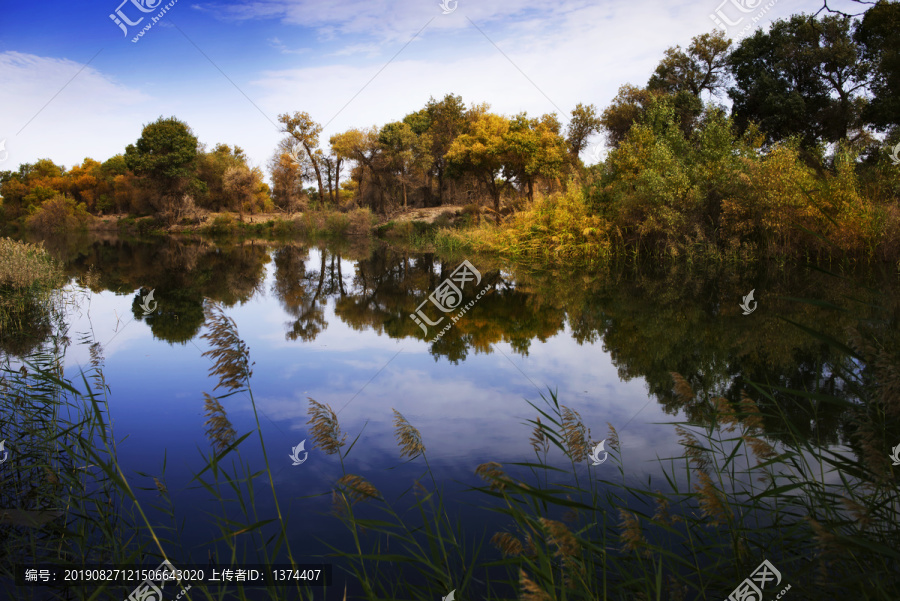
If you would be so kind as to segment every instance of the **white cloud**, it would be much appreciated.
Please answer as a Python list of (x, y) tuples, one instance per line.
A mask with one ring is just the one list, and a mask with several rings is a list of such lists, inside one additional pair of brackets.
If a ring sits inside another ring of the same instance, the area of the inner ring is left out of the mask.
[(10, 165), (46, 157), (70, 167), (88, 156), (102, 161), (124, 150), (135, 138), (129, 128), (134, 108), (151, 99), (147, 94), (117, 83), (113, 77), (76, 61), (8, 51), (0, 54), (0, 100), (3, 111), (3, 123), (0, 138), (6, 138)]

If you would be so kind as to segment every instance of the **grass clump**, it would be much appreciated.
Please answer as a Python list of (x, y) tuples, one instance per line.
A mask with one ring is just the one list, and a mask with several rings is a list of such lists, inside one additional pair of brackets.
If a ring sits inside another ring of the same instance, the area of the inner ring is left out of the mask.
[(49, 331), (53, 311), (56, 307), (55, 292), (66, 281), (61, 269), (42, 246), (2, 238), (0, 242), (0, 345), (9, 350), (28, 350), (27, 340), (42, 340)]

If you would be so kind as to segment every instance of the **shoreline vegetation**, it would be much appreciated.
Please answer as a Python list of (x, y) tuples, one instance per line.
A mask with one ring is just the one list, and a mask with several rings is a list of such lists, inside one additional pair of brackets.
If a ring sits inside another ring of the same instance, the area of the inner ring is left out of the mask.
[[(486, 103), (467, 105), (451, 93), (394, 122), (370, 128), (353, 128), (322, 140), (322, 126), (304, 111), (279, 115), (284, 135), (267, 164), (271, 185), (239, 146), (200, 144), (188, 125), (173, 116), (147, 124), (134, 144), (102, 163), (89, 158), (68, 170), (47, 158), (0, 174), (0, 229), (52, 233), (114, 229), (140, 235), (170, 232), (307, 237), (374, 234), (408, 241), (414, 247), (485, 253), (507, 258), (599, 265), (619, 257), (739, 262), (844, 258), (900, 264), (900, 63), (896, 59), (900, 3), (881, 0), (859, 17), (793, 15), (734, 44), (720, 32), (695, 36), (687, 47), (671, 47), (644, 87), (626, 84), (604, 110), (580, 103), (567, 115), (496, 115)], [(606, 142), (589, 146), (600, 135)]]

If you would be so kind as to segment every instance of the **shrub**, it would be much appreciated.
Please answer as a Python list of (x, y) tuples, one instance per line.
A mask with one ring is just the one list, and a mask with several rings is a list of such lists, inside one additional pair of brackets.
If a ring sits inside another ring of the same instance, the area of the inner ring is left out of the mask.
[(36, 208), (33, 208), (31, 213), (26, 219), (26, 226), (32, 230), (48, 233), (61, 233), (85, 228), (94, 219), (87, 211), (83, 203), (76, 203), (73, 199), (67, 196), (57, 194)]
[(148, 217), (136, 221), (136, 227), (140, 235), (148, 235), (157, 232), (163, 228), (165, 224), (160, 218), (153, 216)]
[(371, 234), (374, 223), (374, 216), (368, 208), (360, 208), (352, 211), (349, 215), (348, 227), (346, 233), (351, 236), (367, 236)]
[(232, 233), (235, 227), (235, 220), (232, 214), (227, 212), (216, 216), (212, 221), (205, 229), (205, 233), (212, 235), (226, 235)]

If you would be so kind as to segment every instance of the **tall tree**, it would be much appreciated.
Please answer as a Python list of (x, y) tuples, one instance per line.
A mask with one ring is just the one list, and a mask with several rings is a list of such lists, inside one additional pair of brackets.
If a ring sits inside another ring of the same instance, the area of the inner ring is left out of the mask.
[(240, 216), (240, 220), (243, 221), (243, 215), (244, 207), (252, 204), (257, 187), (258, 182), (249, 168), (244, 165), (229, 167), (224, 174), (223, 181), (223, 185), (225, 192), (231, 200), (232, 206), (238, 210)]
[(524, 112), (511, 120), (508, 131), (504, 137), (505, 152), (504, 167), (505, 174), (515, 179), (526, 188), (529, 200), (534, 201), (534, 184), (540, 178), (551, 180), (558, 178), (570, 155), (565, 141), (560, 134), (560, 125), (554, 113), (543, 115), (541, 119), (528, 119)]
[(744, 130), (751, 121), (757, 122), (770, 143), (796, 134), (807, 148), (822, 142), (835, 142), (846, 137), (859, 127), (864, 102), (861, 96), (865, 86), (865, 75), (862, 63), (858, 59), (858, 48), (851, 36), (851, 20), (845, 17), (829, 15), (818, 18), (796, 14), (789, 20), (780, 20), (773, 23), (768, 32), (759, 31), (747, 38), (731, 53), (729, 61), (735, 84), (728, 92), (733, 102), (733, 115), (737, 126)]
[(491, 114), (484, 114), (472, 124), (470, 133), (459, 135), (452, 143), (445, 156), (449, 165), (464, 172), (471, 172), (485, 188), (492, 198), (495, 213), (499, 219), (501, 193), (508, 185), (508, 180), (502, 178), (502, 171), (508, 160), (508, 147), (506, 137), (510, 127), (510, 121), (502, 116)]
[(854, 40), (861, 46), (862, 56), (870, 76), (869, 87), (872, 97), (864, 112), (865, 119), (879, 130), (883, 131), (900, 127), (900, 3), (880, 0), (876, 5), (868, 10), (854, 33)]
[(699, 98), (704, 90), (715, 96), (724, 91), (728, 72), (728, 52), (732, 42), (725, 37), (724, 32), (718, 30), (711, 34), (707, 33), (694, 37), (686, 52), (679, 46), (667, 49), (665, 55), (648, 82), (648, 90), (673, 94), (684, 90)]
[(364, 174), (368, 172), (375, 187), (372, 204), (375, 211), (384, 212), (386, 205), (385, 197), (384, 164), (382, 153), (382, 148), (378, 140), (378, 131), (375, 127), (366, 129), (352, 129), (332, 137), (331, 144), (334, 152), (357, 163), (358, 191), (358, 198), (363, 199), (363, 184)]
[(446, 156), (447, 152), (456, 139), (465, 130), (467, 113), (461, 97), (448, 94), (439, 102), (431, 98), (427, 104), (425, 109), (428, 121), (428, 127), (427, 131), (431, 139), (432, 168), (438, 181), (438, 204), (443, 204), (444, 198), (444, 179), (448, 163)]
[(279, 115), (279, 121), (285, 125), (284, 132), (289, 134), (301, 145), (310, 161), (316, 175), (320, 201), (324, 202), (326, 198), (321, 171), (323, 155), (319, 147), (319, 137), (323, 127), (313, 120), (307, 112), (295, 112), (292, 116), (288, 114)]
[(577, 158), (586, 145), (589, 137), (594, 133), (600, 131), (602, 124), (600, 117), (596, 113), (596, 108), (593, 104), (585, 106), (579, 102), (572, 112), (572, 118), (567, 127), (567, 133), (566, 140), (570, 153), (573, 158)]
[(601, 128), (605, 135), (608, 143), (615, 148), (623, 141), (634, 123), (648, 110), (655, 95), (646, 88), (640, 88), (630, 84), (626, 84), (620, 87), (616, 96), (611, 103), (603, 112), (600, 119)]
[(126, 165), (133, 173), (146, 179), (155, 187), (157, 193), (152, 202), (157, 210), (170, 210), (176, 213), (184, 197), (184, 193), (194, 176), (198, 151), (198, 141), (187, 124), (174, 117), (160, 119), (143, 127), (141, 136), (135, 144), (126, 146), (125, 159)]
[(389, 168), (398, 174), (401, 183), (404, 208), (408, 205), (407, 194), (407, 185), (410, 180), (410, 171), (415, 170), (426, 170), (432, 165), (432, 158), (430, 154), (430, 138), (427, 133), (418, 136), (408, 123), (402, 121), (389, 123), (383, 127), (379, 133), (378, 141), (382, 148)]

